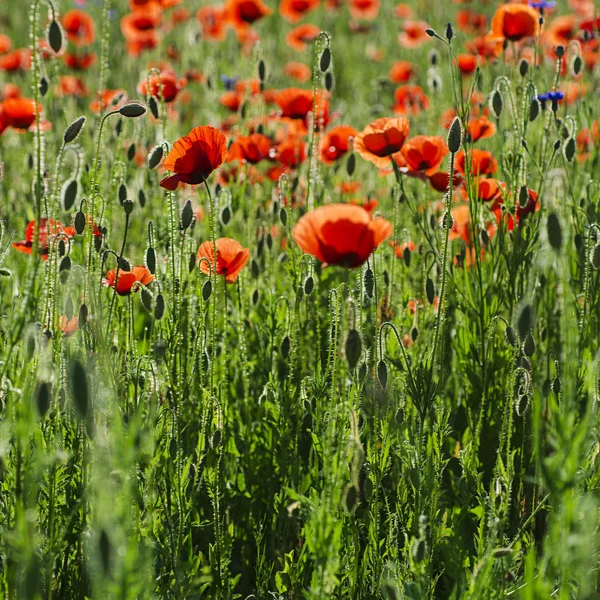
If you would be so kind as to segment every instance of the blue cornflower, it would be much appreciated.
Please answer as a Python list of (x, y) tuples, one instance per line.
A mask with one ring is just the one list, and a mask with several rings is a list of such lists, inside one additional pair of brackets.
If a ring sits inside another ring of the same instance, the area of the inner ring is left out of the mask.
[(557, 2), (551, 1), (530, 1), (529, 4), (531, 7), (539, 10), (542, 11), (545, 9), (551, 9), (555, 7), (556, 3)]
[(220, 78), (224, 85), (225, 89), (231, 91), (235, 89), (237, 81), (239, 80), (239, 77), (229, 77), (226, 75), (221, 75)]

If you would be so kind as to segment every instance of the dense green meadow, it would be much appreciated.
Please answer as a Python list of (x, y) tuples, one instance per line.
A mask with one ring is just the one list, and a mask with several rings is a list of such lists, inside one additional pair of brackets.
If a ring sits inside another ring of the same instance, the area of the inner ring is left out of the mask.
[(600, 599), (600, 20), (593, 0), (547, 2), (342, 0), (55, 0), (2, 0), (0, 9), (0, 599), (196, 598), (257, 600), (580, 599)]

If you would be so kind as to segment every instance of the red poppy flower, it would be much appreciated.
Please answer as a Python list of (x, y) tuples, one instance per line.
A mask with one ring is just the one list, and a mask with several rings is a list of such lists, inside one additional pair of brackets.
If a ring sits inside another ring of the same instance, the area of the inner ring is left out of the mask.
[(483, 58), (490, 59), (497, 58), (501, 55), (503, 47), (503, 42), (502, 38), (497, 38), (490, 34), (490, 35), (479, 36), (466, 42), (465, 46), (468, 52), (478, 55)]
[(226, 37), (226, 28), (227, 22), (225, 9), (221, 6), (208, 5), (200, 7), (196, 14), (196, 18), (199, 22), (204, 39), (215, 41), (223, 41)]
[(321, 140), (320, 151), (321, 160), (326, 164), (332, 164), (347, 153), (349, 149), (349, 141), (350, 137), (356, 137), (358, 133), (352, 126), (341, 125), (331, 129), (325, 134)]
[(444, 158), (449, 151), (445, 141), (441, 136), (435, 136), (419, 135), (408, 140), (404, 145), (401, 152), (408, 168), (413, 171), (424, 171), (426, 175), (430, 176), (437, 172)]
[(90, 103), (90, 110), (97, 114), (109, 108), (115, 108), (120, 105), (125, 103), (127, 100), (127, 95), (125, 89), (118, 89), (114, 90), (105, 90), (101, 99), (96, 99)]
[(245, 28), (262, 18), (271, 14), (272, 10), (263, 3), (262, 0), (228, 0), (225, 7), (226, 13), (231, 23), (237, 28)]
[(303, 63), (292, 61), (286, 64), (283, 69), (284, 74), (293, 79), (301, 83), (304, 83), (310, 80), (312, 75), (312, 71), (310, 67)]
[(17, 98), (21, 97), (21, 93), (20, 88), (15, 84), (10, 82), (6, 82), (2, 87), (0, 94), (0, 100), (4, 100), (10, 98)]
[[(428, 177), (430, 185), (437, 191), (443, 193), (447, 192), (449, 189), (450, 178), (448, 172), (444, 171), (440, 171), (435, 173), (434, 173)], [(453, 178), (453, 189), (457, 189), (463, 181), (462, 177), (455, 171)]]
[(540, 16), (536, 10), (525, 4), (502, 4), (496, 11), (492, 19), (491, 26), (491, 35), (497, 38), (513, 41), (518, 41), (530, 37), (534, 37), (538, 35), (540, 28), (539, 20)]
[[(218, 238), (216, 242), (217, 265), (216, 272), (219, 275), (224, 275), (226, 283), (230, 284), (236, 281), (241, 271), (248, 261), (250, 256), (250, 250), (247, 248), (243, 248), (241, 244), (235, 240), (230, 238)], [(207, 259), (212, 267), (214, 264), (214, 259), (215, 251), (213, 242), (209, 240), (202, 243), (199, 248), (197, 254), (197, 260), (199, 261), (203, 258)], [(210, 269), (205, 260), (198, 263), (201, 271), (206, 274), (210, 274)]]
[(153, 72), (149, 77), (143, 79), (139, 82), (137, 90), (141, 94), (148, 95), (148, 84), (149, 82), (150, 95), (159, 98), (159, 89), (165, 102), (169, 103), (175, 100), (180, 90), (185, 86), (187, 82), (185, 78), (177, 78), (174, 72), (167, 70), (163, 70), (158, 74)]
[(401, 4), (397, 4), (394, 10), (394, 13), (397, 18), (404, 19), (408, 19), (413, 17), (413, 10), (408, 4), (404, 3), (399, 3)]
[(0, 70), (9, 72), (13, 72), (23, 70), (28, 70), (31, 68), (32, 54), (30, 49), (18, 49), (0, 56)]
[(479, 63), (479, 58), (477, 55), (469, 54), (459, 54), (457, 58), (458, 62), (458, 66), (460, 71), (463, 75), (469, 75), (473, 73), (476, 69)]
[[(499, 203), (502, 203), (506, 186), (505, 183), (492, 178), (480, 179), (477, 184), (476, 197), (479, 200), (491, 204), (491, 210), (494, 210)], [(467, 190), (463, 188), (461, 191), (464, 198), (467, 200), (468, 196)]]
[(349, 0), (349, 12), (353, 19), (359, 20), (374, 21), (378, 16), (381, 4), (381, 0)]
[(137, 291), (140, 289), (141, 285), (146, 286), (152, 282), (155, 278), (146, 266), (137, 266), (128, 271), (119, 270), (118, 277), (115, 269), (108, 271), (103, 281), (104, 286), (115, 288), (116, 283), (116, 293), (121, 296), (125, 296)]
[(78, 316), (74, 316), (69, 319), (64, 315), (59, 316), (59, 326), (64, 336), (67, 337), (73, 335), (78, 329)]
[(281, 110), (281, 117), (302, 120), (307, 127), (308, 113), (313, 111), (316, 104), (317, 127), (326, 126), (329, 118), (329, 105), (328, 94), (317, 89), (316, 99), (312, 90), (304, 90), (297, 88), (288, 88), (279, 92), (276, 98), (276, 102)]
[(402, 60), (401, 61), (397, 61), (393, 64), (389, 74), (390, 81), (393, 83), (404, 83), (408, 81), (413, 77), (415, 73), (415, 69), (412, 63), (408, 61)]
[(281, 0), (279, 7), (279, 11), (282, 17), (292, 23), (295, 23), (299, 21), (309, 12), (318, 8), (321, 0)]
[(63, 56), (63, 60), (66, 65), (70, 68), (76, 70), (87, 70), (95, 63), (97, 58), (95, 53), (90, 53), (76, 54), (67, 52)]
[(79, 78), (72, 75), (64, 75), (60, 77), (58, 89), (59, 94), (63, 96), (78, 97), (86, 96), (88, 93), (87, 89), (83, 81)]
[(228, 160), (230, 162), (236, 160), (247, 162), (251, 164), (258, 164), (261, 160), (270, 158), (270, 152), (272, 145), (271, 140), (263, 134), (255, 133), (248, 136), (239, 136), (231, 145), (229, 149)]
[(402, 259), (404, 255), (405, 249), (412, 253), (416, 250), (416, 244), (410, 240), (407, 242), (400, 243), (391, 239), (389, 243), (394, 250), (394, 253), (397, 258)]
[(429, 99), (420, 86), (416, 85), (404, 85), (397, 88), (394, 94), (395, 103), (392, 111), (397, 114), (408, 115), (414, 116), (418, 114), (423, 110), (427, 110), (430, 104)]
[(63, 18), (62, 23), (68, 40), (76, 46), (86, 46), (92, 44), (95, 39), (95, 26), (92, 17), (87, 13), (80, 10), (75, 9), (67, 11)]
[(303, 24), (298, 26), (288, 33), (286, 37), (286, 41), (289, 47), (299, 52), (304, 51), (309, 43), (313, 42), (321, 33), (321, 28), (311, 24)]
[[(554, 46), (560, 45), (567, 46), (576, 36), (579, 31), (578, 21), (573, 14), (566, 14), (566, 15), (555, 17), (546, 27), (544, 36), (548, 43)], [(581, 29), (585, 28), (583, 22), (581, 25)]]
[(2, 54), (6, 53), (10, 51), (12, 47), (12, 42), (10, 38), (6, 35), (4, 34), (0, 34), (0, 54)]
[(336, 265), (348, 268), (355, 268), (365, 263), (376, 248), (393, 233), (393, 226), (389, 221), (379, 218), (372, 220), (368, 212), (359, 206), (348, 204), (329, 204), (317, 208), (301, 217), (292, 230), (292, 238), (302, 250), (318, 259), (325, 265)]
[(390, 157), (401, 150), (409, 134), (410, 126), (408, 119), (401, 117), (397, 118), (391, 117), (384, 117), (377, 120), (366, 126), (364, 130), (354, 138), (354, 148), (359, 155), (381, 169), (388, 168), (391, 164)]
[[(61, 223), (52, 219), (48, 221), (45, 217), (40, 220), (39, 237), (39, 245), (38, 243), (39, 253), (43, 260), (47, 260), (49, 252), (49, 241), (50, 237), (61, 236), (72, 238), (75, 233), (74, 227), (66, 227)], [(11, 246), (19, 251), (29, 255), (32, 253), (36, 221), (34, 219), (27, 224), (25, 232), (25, 240), (13, 243)]]
[(301, 139), (290, 135), (289, 138), (278, 145), (275, 151), (275, 160), (279, 162), (282, 165), (289, 168), (297, 168), (306, 158), (306, 143)]
[(418, 21), (406, 20), (403, 26), (403, 31), (399, 34), (398, 41), (401, 46), (405, 48), (417, 48), (431, 40), (425, 30), (429, 28), (429, 25), (422, 21)]
[[(477, 149), (473, 149), (470, 153), (469, 157), (470, 161), (470, 171), (473, 176), (493, 175), (497, 170), (498, 165), (496, 160), (493, 156), (491, 152)], [(466, 157), (465, 152), (462, 150), (456, 154), (455, 167), (461, 174), (466, 175)]]
[(174, 143), (170, 152), (163, 163), (165, 169), (174, 173), (160, 182), (160, 186), (171, 191), (177, 189), (179, 182), (190, 184), (198, 184), (202, 182), (217, 168), (223, 163), (227, 156), (227, 147), (226, 140), (222, 133), (213, 127), (209, 126), (201, 126), (193, 129), (188, 135), (181, 138)]
[(496, 132), (496, 125), (486, 117), (482, 116), (470, 120), (467, 127), (470, 136), (472, 141), (475, 142), (478, 140), (492, 137)]
[[(36, 112), (35, 101), (31, 99), (18, 97), (19, 98), (10, 98), (3, 101), (0, 105), (0, 113), (2, 113), (2, 117), (5, 124), (15, 129), (26, 130), (35, 122)], [(42, 107), (38, 105), (40, 112)]]
[(158, 33), (157, 29), (160, 23), (161, 17), (161, 9), (159, 5), (152, 3), (142, 12), (135, 12), (125, 15), (121, 20), (121, 30), (126, 41), (126, 48), (128, 53), (132, 56), (136, 56), (140, 54), (142, 50), (155, 48), (158, 43)]
[(233, 112), (237, 112), (242, 104), (243, 97), (235, 91), (227, 91), (222, 94), (219, 100), (220, 104), (226, 108)]

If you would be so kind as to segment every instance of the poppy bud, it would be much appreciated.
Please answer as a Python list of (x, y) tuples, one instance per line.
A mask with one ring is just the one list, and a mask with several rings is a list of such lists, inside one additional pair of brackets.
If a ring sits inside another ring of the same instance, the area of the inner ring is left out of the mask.
[(283, 227), (286, 227), (288, 219), (288, 216), (287, 211), (284, 206), (282, 207), (279, 212), (279, 217)]
[(208, 301), (212, 293), (212, 283), (210, 279), (209, 279), (203, 284), (202, 289), (202, 298), (204, 302)]
[(124, 104), (118, 111), (122, 116), (130, 118), (136, 118), (142, 116), (146, 111), (145, 107), (139, 103), (135, 102)]
[(230, 221), (231, 217), (231, 208), (229, 205), (225, 205), (222, 210), (220, 215), (220, 219), (223, 225), (227, 225)]
[(362, 350), (362, 344), (359, 332), (355, 329), (351, 329), (348, 333), (345, 346), (345, 353), (348, 364), (350, 370), (354, 370), (360, 357)]
[(355, 485), (349, 484), (347, 487), (343, 496), (344, 508), (347, 514), (351, 514), (354, 512), (358, 503), (358, 491)]
[(77, 234), (81, 235), (85, 229), (86, 221), (85, 215), (82, 211), (78, 211), (75, 216), (74, 223), (75, 230)]
[(63, 138), (65, 144), (69, 143), (73, 141), (77, 138), (81, 131), (84, 125), (86, 120), (86, 116), (81, 116), (70, 124), (65, 131)]
[(560, 394), (561, 390), (561, 381), (559, 377), (556, 377), (553, 382), (552, 384), (552, 388), (555, 395), (557, 396)]
[(86, 304), (82, 304), (80, 307), (78, 315), (78, 328), (81, 329), (86, 325), (88, 317), (88, 309)]
[(154, 248), (150, 247), (146, 249), (145, 258), (145, 264), (151, 274), (155, 275), (156, 265), (156, 256)]
[(374, 290), (374, 274), (373, 270), (369, 267), (365, 272), (364, 281), (366, 294), (369, 298), (373, 298)]
[(320, 68), (321, 72), (325, 73), (329, 68), (331, 61), (331, 51), (329, 47), (326, 47), (323, 51), (320, 57)]
[(411, 338), (414, 343), (417, 339), (418, 335), (418, 329), (417, 327), (413, 327), (411, 330)]
[(450, 22), (448, 22), (446, 28), (446, 39), (450, 42), (454, 36), (452, 26)]
[(152, 149), (148, 155), (148, 168), (153, 169), (159, 165), (163, 157), (163, 152), (164, 152), (162, 144), (156, 146)]
[(523, 58), (519, 61), (518, 67), (520, 75), (524, 78), (527, 74), (529, 69), (529, 64), (527, 60)]
[(572, 70), (574, 75), (576, 76), (580, 74), (583, 66), (583, 61), (581, 57), (582, 56), (576, 55), (573, 60), (572, 65)]
[(500, 91), (496, 89), (492, 94), (491, 99), (491, 103), (490, 103), (492, 111), (497, 119), (499, 119), (502, 113), (503, 109), (503, 100), (502, 95)]
[(532, 326), (533, 318), (533, 311), (532, 306), (527, 304), (523, 306), (517, 320), (517, 327), (520, 339), (524, 340), (529, 332)]
[(380, 384), (384, 391), (387, 387), (388, 375), (388, 370), (386, 362), (383, 359), (378, 361), (377, 368), (377, 375)]
[[(167, 348), (167, 342), (164, 340), (157, 340), (153, 346), (153, 352), (155, 359), (159, 360), (164, 358), (166, 356)], [(203, 353), (203, 359), (205, 354)]]
[(142, 208), (145, 206), (146, 202), (146, 197), (144, 192), (141, 188), (139, 191), (138, 189), (138, 201), (140, 205), (141, 209)]
[(540, 104), (538, 100), (534, 98), (531, 102), (530, 104), (529, 115), (529, 121), (532, 122), (536, 120), (539, 115), (540, 111)]
[(149, 107), (152, 114), (155, 119), (159, 119), (159, 113), (158, 104), (156, 98), (153, 96), (151, 96), (148, 102)]
[(403, 252), (403, 260), (406, 266), (410, 268), (411, 258), (411, 253), (410, 248), (406, 247)]
[(555, 152), (559, 150), (561, 145), (561, 144), (560, 140), (556, 140), (556, 142), (554, 144), (553, 149)]
[(142, 303), (148, 312), (152, 313), (152, 296), (150, 292), (146, 289), (142, 289), (141, 293), (141, 297)]
[(132, 213), (134, 206), (133, 200), (125, 199), (122, 205), (126, 215), (130, 215)]
[(61, 28), (59, 24), (56, 20), (52, 20), (48, 28), (47, 34), (47, 38), (48, 42), (54, 53), (58, 54), (62, 47), (63, 40), (63, 36)]
[(290, 340), (289, 336), (286, 335), (283, 339), (280, 346), (280, 352), (283, 359), (285, 360), (288, 358), (290, 349)]
[(77, 194), (78, 188), (78, 182), (74, 179), (69, 179), (63, 184), (61, 192), (61, 203), (64, 211), (69, 211), (73, 206), (75, 202)]
[(452, 154), (457, 153), (461, 146), (462, 130), (461, 123), (459, 117), (455, 117), (449, 129), (447, 141), (448, 148)]
[(528, 357), (532, 357), (536, 350), (536, 345), (534, 339), (530, 333), (528, 333), (525, 340), (523, 347), (523, 353)]
[(590, 260), (593, 267), (596, 270), (600, 268), (600, 243), (597, 243), (592, 250)]
[(259, 266), (256, 260), (253, 259), (251, 263), (251, 273), (254, 278), (257, 278), (260, 272)]
[(564, 153), (565, 157), (568, 162), (572, 162), (576, 151), (576, 144), (575, 140), (572, 136), (571, 138), (569, 138), (564, 146)]
[(266, 78), (266, 66), (263, 60), (261, 59), (258, 64), (258, 72), (259, 78), (261, 82), (264, 82)]
[(130, 262), (126, 259), (120, 256), (117, 260), (118, 266), (121, 271), (127, 272), (131, 271), (131, 266)]
[(164, 315), (165, 307), (165, 301), (163, 295), (159, 293), (156, 297), (155, 304), (155, 310), (154, 315), (156, 320), (161, 320)]
[(136, 148), (134, 143), (131, 143), (128, 149), (127, 156), (128, 160), (131, 161), (135, 156), (135, 154)]
[(331, 71), (328, 71), (325, 75), (325, 87), (328, 92), (331, 92), (333, 88), (334, 82), (334, 80), (333, 75)]
[(59, 272), (66, 271), (70, 271), (71, 267), (71, 260), (70, 256), (65, 256), (61, 261), (59, 268)]
[(102, 528), (99, 537), (98, 542), (99, 552), (101, 559), (102, 567), (105, 575), (109, 574), (111, 562), (111, 547), (110, 540), (106, 531), (104, 528)]
[(348, 157), (346, 164), (346, 168), (347, 174), (351, 177), (354, 173), (356, 165), (356, 158), (354, 154), (350, 154)]
[(311, 294), (314, 288), (314, 278), (310, 274), (306, 279), (304, 283), (304, 293), (308, 296)]
[(435, 37), (436, 34), (434, 30), (430, 28), (429, 28), (425, 30), (426, 34), (430, 37)]
[(192, 223), (193, 217), (193, 212), (191, 200), (188, 199), (184, 205), (181, 214), (181, 226), (184, 231), (188, 229)]
[(431, 66), (435, 66), (438, 64), (439, 60), (439, 54), (437, 50), (436, 49), (432, 49), (429, 54), (429, 61), (431, 65)]
[(560, 222), (558, 217), (555, 212), (551, 212), (548, 216), (547, 223), (547, 228), (548, 240), (553, 249), (560, 252), (562, 245), (562, 230)]
[(38, 412), (41, 418), (45, 416), (49, 410), (51, 398), (51, 390), (49, 382), (41, 382), (38, 387), (36, 391), (36, 404)]
[(560, 59), (564, 56), (565, 49), (564, 46), (560, 45), (559, 44), (556, 48), (556, 54), (559, 60)]
[(257, 306), (257, 305), (259, 301), (260, 297), (258, 289), (255, 289), (252, 295), (252, 302), (253, 306)]
[(73, 401), (76, 411), (81, 419), (84, 420), (87, 418), (89, 410), (89, 398), (88, 377), (85, 368), (79, 360), (74, 359), (70, 370), (70, 388)]
[(426, 294), (429, 304), (433, 304), (435, 297), (435, 292), (434, 283), (432, 279), (428, 277), (426, 281)]
[(48, 90), (48, 81), (44, 75), (40, 79), (38, 87), (41, 97), (45, 96)]

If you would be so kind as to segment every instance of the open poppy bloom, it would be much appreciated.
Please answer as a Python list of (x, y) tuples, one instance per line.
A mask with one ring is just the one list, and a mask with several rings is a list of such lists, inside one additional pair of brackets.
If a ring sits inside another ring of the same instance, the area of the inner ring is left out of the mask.
[(80, 71), (89, 69), (96, 61), (97, 58), (95, 53), (91, 53), (85, 52), (81, 54), (78, 54), (66, 52), (63, 56), (63, 60), (66, 65), (70, 68), (74, 70), (80, 70)]
[(473, 73), (476, 69), (479, 63), (479, 58), (477, 55), (469, 54), (459, 54), (457, 58), (458, 65), (459, 71), (464, 75), (469, 75)]
[(79, 97), (86, 96), (88, 93), (87, 89), (83, 81), (79, 78), (72, 75), (64, 75), (60, 77), (59, 84), (57, 89), (61, 96)]
[(292, 61), (285, 64), (283, 70), (284, 74), (289, 77), (301, 83), (304, 83), (310, 80), (312, 75), (312, 71), (310, 67), (303, 63)]
[(97, 114), (109, 108), (112, 109), (127, 102), (127, 92), (123, 89), (118, 89), (114, 90), (105, 90), (101, 98), (95, 100), (90, 103), (90, 110)]
[(317, 8), (320, 4), (320, 0), (281, 0), (279, 7), (279, 11), (282, 17), (292, 23), (295, 23), (301, 20), (305, 15), (307, 13)]
[(130, 271), (119, 270), (118, 279), (116, 268), (107, 272), (106, 276), (103, 280), (103, 284), (108, 287), (116, 288), (117, 295), (125, 296), (137, 291), (140, 289), (141, 285), (146, 286), (156, 278), (145, 265), (133, 267)]
[(404, 83), (410, 80), (415, 73), (415, 68), (411, 62), (403, 60), (394, 62), (391, 69), (390, 68), (389, 78), (392, 83)]
[(486, 117), (484, 116), (472, 119), (468, 122), (467, 129), (471, 139), (474, 142), (481, 139), (492, 137), (496, 132), (496, 125)]
[(28, 70), (31, 68), (32, 60), (32, 52), (28, 47), (23, 49), (17, 49), (0, 56), (0, 71), (15, 72), (15, 71)]
[(209, 5), (200, 7), (196, 14), (196, 18), (200, 25), (203, 37), (205, 39), (213, 41), (223, 41), (226, 36), (226, 12), (224, 8), (220, 6)]
[(427, 23), (422, 21), (405, 20), (403, 27), (403, 31), (399, 34), (398, 41), (400, 45), (405, 48), (417, 48), (431, 40), (425, 30), (429, 27)]
[(298, 26), (288, 33), (286, 37), (286, 41), (289, 47), (299, 52), (304, 51), (309, 43), (313, 42), (321, 33), (321, 28), (315, 25), (309, 24), (303, 24)]
[(229, 149), (228, 160), (230, 162), (236, 160), (247, 162), (251, 164), (256, 164), (265, 159), (270, 158), (270, 152), (272, 145), (271, 140), (263, 134), (254, 133), (248, 136), (239, 136), (231, 145)]
[[(224, 275), (226, 283), (230, 284), (236, 281), (241, 271), (248, 261), (250, 256), (250, 250), (242, 247), (240, 243), (233, 239), (229, 238), (220, 238), (216, 240), (216, 254), (217, 262), (216, 273), (219, 275)], [(197, 254), (197, 258), (201, 271), (206, 274), (210, 273), (209, 266), (203, 258), (207, 259), (212, 267), (214, 265), (215, 249), (215, 245), (209, 240), (202, 243), (199, 248)]]
[[(62, 236), (67, 238), (71, 238), (75, 235), (75, 231), (74, 227), (66, 227), (61, 223), (52, 219), (48, 221), (45, 217), (40, 220), (39, 237), (39, 252), (43, 260), (47, 260), (49, 252), (49, 243), (50, 237)], [(27, 224), (25, 232), (25, 240), (13, 243), (12, 247), (21, 252), (29, 255), (32, 254), (36, 222), (33, 220)]]
[(12, 40), (8, 36), (4, 34), (0, 34), (0, 54), (4, 54), (8, 52), (12, 49)]
[(121, 30), (126, 41), (126, 48), (128, 53), (132, 56), (138, 56), (142, 50), (155, 48), (158, 44), (158, 29), (161, 19), (161, 10), (160, 5), (153, 3), (142, 11), (135, 12), (125, 15), (121, 20)]
[(382, 218), (371, 219), (369, 212), (360, 206), (349, 204), (329, 204), (317, 208), (301, 217), (292, 230), (292, 238), (305, 253), (312, 255), (326, 265), (336, 265), (348, 268), (355, 268), (365, 263), (376, 248), (393, 233), (392, 223)]
[(397, 88), (394, 94), (395, 103), (392, 111), (397, 114), (417, 116), (423, 110), (427, 110), (430, 104), (428, 96), (423, 91), (421, 87), (417, 85), (404, 85)]
[(318, 127), (327, 125), (329, 118), (329, 105), (328, 94), (317, 89), (316, 98), (312, 90), (304, 90), (297, 88), (288, 88), (279, 92), (276, 98), (276, 102), (281, 110), (281, 117), (302, 120), (306, 128), (308, 124), (308, 113), (313, 111), (316, 106), (316, 123)]
[(374, 21), (378, 16), (381, 4), (381, 0), (350, 0), (349, 5), (349, 11), (352, 18), (358, 20)]
[(357, 132), (352, 126), (340, 125), (329, 130), (323, 137), (321, 141), (320, 154), (321, 160), (326, 164), (332, 164), (347, 153), (349, 149), (350, 137), (356, 137)]
[(307, 144), (301, 138), (293, 136), (289, 136), (289, 138), (278, 145), (275, 151), (275, 160), (279, 162), (282, 166), (290, 168), (297, 168), (306, 158), (307, 154), (306, 150)]
[(80, 10), (75, 9), (67, 11), (63, 18), (62, 23), (68, 40), (76, 46), (86, 46), (92, 44), (95, 39), (95, 26), (92, 17), (87, 13)]
[(359, 155), (381, 169), (387, 168), (391, 165), (391, 161), (390, 157), (401, 150), (409, 134), (410, 126), (408, 119), (401, 117), (397, 118), (391, 117), (385, 117), (376, 120), (365, 127), (365, 129), (354, 138), (354, 148)]
[[(439, 192), (445, 193), (449, 190), (450, 178), (448, 172), (444, 171), (438, 171), (428, 177), (430, 185), (432, 186), (432, 188)], [(463, 180), (459, 173), (455, 171), (453, 177), (453, 189), (457, 189), (462, 184)]]
[(527, 4), (502, 4), (496, 11), (492, 19), (491, 26), (491, 35), (496, 38), (517, 41), (530, 37), (534, 37), (538, 35), (540, 28), (539, 20), (540, 16), (538, 12)]
[(441, 136), (434, 136), (420, 135), (412, 138), (405, 143), (401, 151), (407, 167), (412, 171), (424, 171), (427, 176), (432, 175), (437, 172), (444, 158), (449, 151), (445, 141)]
[[(506, 187), (505, 183), (492, 178), (485, 179), (480, 179), (477, 183), (475, 193), (478, 200), (491, 204), (491, 208), (492, 212), (499, 204), (503, 203), (503, 199)], [(468, 197), (467, 190), (463, 188), (461, 192), (466, 201)]]
[[(27, 130), (35, 123), (36, 113), (35, 101), (31, 99), (18, 97), (20, 98), (10, 98), (3, 101), (0, 105), (0, 110), (1, 118), (4, 124), (18, 130)], [(41, 106), (38, 107), (41, 111)]]
[(185, 78), (178, 79), (173, 71), (163, 70), (160, 74), (153, 73), (148, 77), (141, 80), (138, 85), (138, 92), (144, 95), (148, 95), (148, 88), (150, 91), (150, 95), (159, 98), (159, 89), (165, 102), (168, 103), (174, 101), (181, 89), (186, 85), (187, 81)]
[[(470, 169), (470, 173), (475, 176), (489, 175), (494, 174), (497, 170), (498, 165), (496, 160), (493, 156), (491, 152), (477, 149), (473, 149), (469, 155)], [(466, 175), (466, 169), (467, 169), (465, 152), (462, 150), (456, 154), (455, 165), (456, 168), (461, 174)]]
[(160, 186), (171, 191), (177, 189), (179, 182), (190, 184), (198, 184), (202, 182), (217, 168), (224, 162), (227, 156), (227, 146), (225, 137), (220, 131), (210, 126), (201, 126), (195, 128), (187, 135), (176, 141), (163, 163), (165, 169), (174, 173), (160, 182)]
[(228, 0), (225, 7), (226, 13), (230, 21), (236, 29), (243, 29), (247, 27), (260, 19), (271, 14), (272, 10), (264, 4), (262, 0)]

